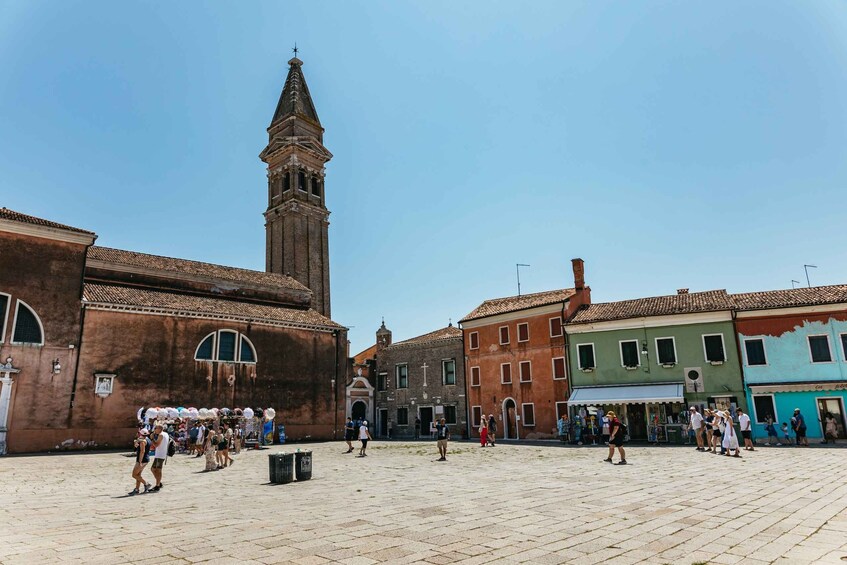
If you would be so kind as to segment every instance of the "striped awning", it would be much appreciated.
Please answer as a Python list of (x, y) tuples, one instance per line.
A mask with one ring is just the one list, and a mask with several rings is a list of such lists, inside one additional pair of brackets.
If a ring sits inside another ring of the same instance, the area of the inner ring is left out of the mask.
[(639, 404), (669, 402), (680, 402), (684, 400), (683, 393), (684, 383), (663, 383), (661, 384), (647, 384), (614, 386), (578, 387), (574, 389), (568, 402), (573, 405), (584, 405)]

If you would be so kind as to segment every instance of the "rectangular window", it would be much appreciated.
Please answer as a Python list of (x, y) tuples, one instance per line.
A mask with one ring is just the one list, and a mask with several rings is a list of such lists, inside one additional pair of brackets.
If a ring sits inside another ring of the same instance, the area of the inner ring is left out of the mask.
[(808, 336), (808, 340), (812, 363), (819, 363), (832, 362), (832, 358), (828, 336), (824, 335), (820, 335), (816, 336)]
[(512, 381), (511, 376), (511, 363), (506, 363), (501, 365), (501, 384), (511, 384)]
[(219, 334), (219, 340), (218, 361), (235, 361), (235, 352), (236, 334), (228, 331), (221, 331)]
[(563, 335), (562, 328), (562, 321), (560, 317), (556, 317), (554, 318), (550, 318), (549, 322), (550, 332), (550, 337), (560, 337)]
[(565, 358), (563, 357), (552, 358), (552, 363), (553, 379), (559, 380), (567, 378), (566, 377)]
[(629, 341), (620, 341), (620, 346), (621, 364), (625, 367), (636, 367), (640, 365), (638, 342), (634, 339)]
[(470, 343), (469, 348), (472, 350), (479, 349), (479, 336), (478, 332), (471, 332), (469, 335), (469, 341)]
[(482, 410), (481, 406), (472, 406), (471, 412), (472, 426), (476, 428), (480, 426), (482, 415)]
[(510, 340), (509, 331), (509, 326), (504, 326), (499, 328), (499, 340), (500, 338), (499, 344), (504, 345), (509, 344)]
[(744, 340), (745, 349), (747, 364), (748, 366), (765, 365), (767, 364), (764, 346), (764, 340), (757, 338), (755, 339), (748, 339)]
[(377, 381), (377, 387), (378, 391), (386, 391), (388, 387), (387, 386), (387, 373), (383, 372), (378, 374)]
[(577, 346), (578, 356), (578, 365), (581, 370), (595, 369), (596, 365), (595, 366), (594, 344), (580, 344)]
[(471, 368), (471, 387), (477, 387), (481, 386), (480, 371), (480, 367), (476, 366)]
[(456, 406), (450, 406), (444, 405), (444, 417), (447, 425), (453, 425), (457, 424), (457, 413)]
[(397, 408), (397, 424), (403, 426), (408, 425), (408, 407)]
[(779, 422), (777, 421), (774, 403), (774, 397), (771, 395), (762, 395), (760, 396), (754, 395), (753, 399), (756, 423), (763, 424), (767, 422), (769, 416), (779, 427)]
[(283, 177), (283, 192), (289, 191), (291, 187), (290, 177), (290, 173), (286, 172)]
[(535, 426), (534, 411), (534, 404), (530, 403), (522, 404), (522, 422), (525, 427)]
[(656, 338), (657, 359), (659, 364), (666, 365), (675, 365), (677, 362), (675, 347), (675, 339), (672, 337), (668, 337), (664, 338)]
[(568, 415), (568, 402), (560, 401), (556, 401), (556, 417), (558, 421), (562, 415)]
[(312, 195), (320, 197), (321, 192), (320, 191), (320, 182), (317, 177), (312, 177), (311, 182)]
[(395, 367), (396, 381), (396, 388), (401, 389), (408, 388), (408, 367), (406, 364), (402, 364)]
[(529, 330), (528, 323), (521, 323), (517, 325), (518, 335), (518, 342), (525, 342), (529, 341)]
[(847, 361), (847, 333), (842, 333), (844, 334), (840, 334), (841, 345), (842, 347), (842, 359), (846, 361)]
[(702, 337), (704, 345), (705, 359), (706, 361), (715, 363), (724, 362), (726, 359), (723, 338), (723, 334), (713, 334), (711, 335), (703, 335)]
[(456, 385), (455, 374), (455, 360), (442, 360), (442, 381), (444, 385)]
[(301, 171), (301, 172), (298, 173), (298, 189), (301, 191), (306, 191), (306, 178), (305, 173)]
[(519, 365), (520, 381), (523, 382), (531, 382), (532, 378), (531, 371), (531, 361), (521, 361)]

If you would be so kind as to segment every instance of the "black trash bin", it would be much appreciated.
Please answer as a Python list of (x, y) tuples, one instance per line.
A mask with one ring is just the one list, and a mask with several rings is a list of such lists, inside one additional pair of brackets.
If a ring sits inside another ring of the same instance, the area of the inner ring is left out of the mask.
[(294, 455), (289, 453), (278, 453), (269, 455), (269, 477), (271, 483), (280, 484), (286, 484), (294, 481)]
[(296, 479), (300, 481), (310, 480), (312, 473), (312, 452), (307, 450), (303, 451), (298, 450), (295, 454), (295, 459)]

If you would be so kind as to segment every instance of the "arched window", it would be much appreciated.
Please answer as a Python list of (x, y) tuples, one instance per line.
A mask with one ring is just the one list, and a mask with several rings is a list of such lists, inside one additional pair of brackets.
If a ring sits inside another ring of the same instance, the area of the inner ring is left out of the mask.
[(28, 305), (22, 301), (18, 299), (16, 310), (12, 342), (19, 344), (30, 344), (43, 345), (43, 327), (40, 320), (33, 310)]
[(255, 364), (257, 360), (255, 349), (247, 337), (233, 330), (219, 330), (206, 336), (200, 343), (195, 352), (195, 360), (215, 361), (231, 363), (246, 363)]
[(8, 317), (8, 313), (11, 300), (10, 296), (6, 294), (0, 293), (0, 343), (4, 343), (6, 331), (6, 324)]

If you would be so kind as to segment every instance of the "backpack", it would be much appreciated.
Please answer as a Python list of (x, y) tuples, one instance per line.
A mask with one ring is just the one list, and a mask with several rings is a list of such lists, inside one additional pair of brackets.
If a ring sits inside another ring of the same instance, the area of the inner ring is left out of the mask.
[(620, 426), (620, 433), (624, 434), (623, 435), (623, 436), (627, 436), (628, 434), (628, 429), (626, 425), (622, 422), (621, 421), (619, 428)]
[(176, 452), (176, 445), (173, 439), (169, 439), (169, 442), (167, 452), (168, 457), (173, 457)]

